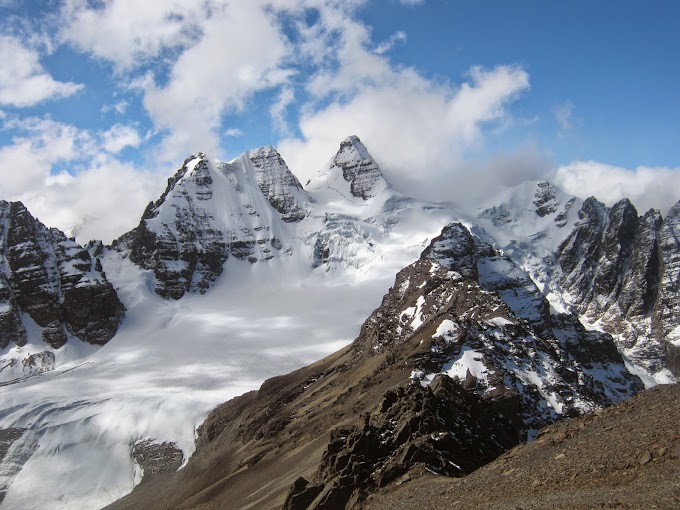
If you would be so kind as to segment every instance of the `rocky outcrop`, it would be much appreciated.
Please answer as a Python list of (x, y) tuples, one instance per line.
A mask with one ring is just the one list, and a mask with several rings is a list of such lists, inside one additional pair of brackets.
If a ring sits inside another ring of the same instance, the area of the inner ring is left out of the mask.
[(609, 209), (592, 197), (585, 201), (579, 213), (579, 219), (570, 235), (561, 243), (556, 253), (561, 271), (561, 283), (567, 294), (567, 301), (590, 322), (596, 322), (617, 337), (621, 346), (635, 363), (653, 374), (668, 368), (678, 375), (678, 367), (673, 363), (674, 355), (673, 332), (680, 322), (678, 272), (680, 247), (677, 236), (679, 205), (672, 208), (664, 221), (659, 211), (651, 210), (640, 217), (632, 204), (625, 198)]
[(115, 241), (112, 248), (129, 256), (130, 260), (155, 274), (155, 291), (164, 298), (180, 299), (187, 292), (205, 293), (215, 282), (222, 272), (225, 261), (231, 256), (254, 263), (288, 253), (276, 233), (285, 231), (285, 224), (298, 222), (305, 217), (302, 201), (305, 193), (274, 148), (268, 147), (247, 153), (231, 163), (213, 163), (202, 153), (186, 159), (183, 165), (169, 181), (167, 188), (158, 200), (148, 205), (138, 226)]
[(175, 443), (167, 442), (157, 442), (151, 439), (140, 439), (132, 447), (132, 457), (141, 470), (142, 482), (148, 482), (153, 476), (172, 473), (178, 470), (182, 464), (183, 460), (183, 453)]
[(492, 401), (483, 401), (447, 376), (439, 374), (429, 386), (411, 385), (391, 390), (384, 395), (379, 410), (364, 416), (359, 425), (333, 430), (313, 482), (300, 478), (293, 484), (283, 506), (284, 510), (348, 508), (365, 499), (367, 495), (389, 484), (405, 474), (416, 465), (421, 465), (438, 474), (449, 476), (464, 476), (492, 460), (519, 442), (516, 430), (503, 414), (503, 407)]
[(297, 200), (294, 191), (302, 192), (302, 187), (298, 180), (288, 168), (286, 164), (274, 147), (268, 146), (250, 152), (248, 156), (254, 167), (258, 186), (271, 205), (281, 214), (281, 218), (286, 222), (296, 222), (304, 219), (306, 214), (302, 204)]
[(540, 181), (537, 185), (537, 190), (533, 202), (532, 202), (535, 207), (536, 214), (541, 217), (542, 217), (552, 214), (557, 211), (559, 204), (555, 188), (549, 183), (545, 181)]
[(0, 347), (6, 347), (11, 341), (20, 346), (26, 343), (27, 335), (21, 316), (26, 313), (40, 328), (42, 339), (54, 348), (59, 348), (72, 336), (92, 344), (105, 344), (113, 337), (124, 316), (124, 308), (102, 270), (100, 260), (91, 257), (88, 251), (56, 229), (49, 229), (32, 216), (20, 202), (2, 202), (0, 204)]
[(361, 141), (357, 136), (350, 136), (341, 143), (339, 151), (332, 160), (330, 169), (339, 168), (342, 172), (344, 180), (350, 183), (350, 189), (352, 196), (366, 200), (374, 196), (376, 186), (380, 181), (384, 181), (381, 171)]

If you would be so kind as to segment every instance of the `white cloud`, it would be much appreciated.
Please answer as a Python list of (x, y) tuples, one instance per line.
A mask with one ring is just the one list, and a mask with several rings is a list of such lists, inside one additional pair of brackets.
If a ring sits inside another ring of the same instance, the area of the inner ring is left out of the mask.
[(0, 197), (9, 198), (33, 187), (40, 187), (44, 184), (54, 164), (73, 160), (85, 153), (91, 153), (93, 140), (89, 134), (73, 127), (48, 119), (29, 118), (24, 120), (10, 119), (4, 123), (5, 128), (19, 131), (23, 134), (14, 137), (11, 144), (0, 147)]
[(164, 85), (151, 84), (145, 88), (144, 105), (157, 127), (168, 132), (159, 152), (165, 160), (175, 161), (187, 154), (199, 150), (219, 156), (220, 138), (216, 132), (226, 112), (242, 110), (246, 106), (246, 102), (255, 92), (278, 86), (286, 82), (292, 73), (281, 65), (290, 50), (286, 39), (280, 30), (274, 15), (266, 12), (258, 2), (231, 4), (214, 12), (212, 17), (203, 24), (203, 36), (198, 43), (184, 51), (173, 65), (168, 83)]
[(134, 166), (106, 156), (101, 156), (94, 159), (76, 175), (62, 173), (50, 178), (40, 188), (30, 188), (12, 198), (23, 202), (34, 216), (38, 217), (43, 223), (68, 231), (82, 244), (93, 238), (109, 243), (114, 239), (137, 225), (145, 208), (149, 201), (158, 197), (162, 191), (167, 177), (158, 173), (142, 171)]
[(242, 136), (244, 133), (241, 129), (237, 128), (230, 128), (226, 130), (225, 130), (224, 134), (229, 137), (235, 137)]
[(29, 107), (47, 100), (71, 96), (83, 88), (83, 85), (69, 82), (62, 82), (54, 80), (50, 74), (45, 71), (39, 60), (39, 53), (27, 47), (17, 38), (12, 36), (2, 35), (0, 39), (0, 88), (0, 105), (7, 105), (17, 107)]
[(399, 3), (403, 5), (412, 6), (417, 6), (424, 5), (425, 1), (426, 0), (399, 0)]
[[(11, 143), (0, 148), (0, 197), (7, 200), (21, 200), (43, 223), (66, 231), (78, 226), (78, 240), (85, 242), (93, 237), (108, 242), (136, 225), (148, 201), (158, 196), (167, 177), (153, 172), (144, 172), (129, 164), (118, 161), (108, 152), (116, 152), (124, 145), (135, 143), (139, 136), (126, 126), (116, 125), (106, 131), (94, 134), (47, 118), (13, 119), (4, 121), (4, 129), (16, 131)], [(55, 168), (68, 168), (54, 175)]]
[(136, 129), (132, 127), (119, 124), (116, 124), (107, 131), (102, 134), (103, 148), (109, 152), (115, 154), (127, 147), (138, 147), (142, 141)]
[(150, 59), (160, 56), (164, 50), (184, 47), (192, 44), (200, 35), (201, 20), (209, 15), (210, 1), (184, 0), (146, 1), (132, 0), (115, 0), (94, 3), (88, 0), (65, 0), (61, 13), (63, 26), (61, 36), (64, 40), (80, 50), (113, 63), (120, 69), (128, 69), (147, 63)]
[(593, 196), (610, 206), (622, 198), (629, 198), (637, 208), (639, 213), (643, 213), (652, 208), (658, 208), (664, 213), (680, 199), (680, 168), (650, 167), (641, 166), (633, 170), (592, 161), (579, 161), (557, 168), (553, 181), (567, 192), (583, 198)]
[(339, 142), (350, 134), (357, 134), (381, 165), (395, 186), (420, 196), (439, 199), (453, 199), (462, 192), (459, 180), (473, 181), (474, 177), (468, 174), (470, 167), (463, 164), (463, 157), (466, 151), (480, 144), (483, 138), (483, 128), (487, 123), (501, 120), (508, 115), (504, 106), (529, 87), (528, 75), (522, 68), (501, 66), (490, 70), (475, 68), (469, 73), (470, 80), (457, 88), (436, 84), (423, 78), (411, 69), (391, 70), (383, 83), (364, 87), (348, 101), (335, 101), (323, 108), (303, 115), (300, 126), (303, 138), (288, 138), (279, 143), (281, 153), (303, 182), (315, 174), (337, 149)]
[(405, 43), (407, 40), (407, 34), (402, 31), (398, 31), (391, 36), (385, 41), (379, 44), (374, 51), (374, 53), (381, 55), (389, 51), (398, 43)]
[(271, 106), (269, 111), (277, 131), (284, 134), (289, 132), (289, 127), (284, 115), (288, 106), (294, 102), (295, 96), (294, 89), (291, 87), (284, 87), (280, 92), (276, 102)]

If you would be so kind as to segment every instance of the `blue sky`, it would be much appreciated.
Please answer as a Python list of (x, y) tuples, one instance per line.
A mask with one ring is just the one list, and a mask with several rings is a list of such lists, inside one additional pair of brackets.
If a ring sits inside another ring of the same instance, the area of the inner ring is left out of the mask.
[(0, 0), (0, 199), (22, 200), (44, 223), (73, 231), (82, 242), (95, 236), (108, 241), (135, 225), (146, 203), (160, 193), (167, 178), (188, 155), (202, 150), (220, 159), (230, 159), (251, 148), (274, 144), (303, 183), (333, 155), (340, 141), (349, 134), (359, 134), (395, 186), (427, 199), (463, 201), (527, 179), (548, 178), (580, 197), (593, 194), (607, 203), (629, 195), (640, 209), (670, 207), (680, 196), (680, 31), (680, 1), (610, 1), (599, 2), (404, 0), (145, 0), (60, 0), (44, 1)]

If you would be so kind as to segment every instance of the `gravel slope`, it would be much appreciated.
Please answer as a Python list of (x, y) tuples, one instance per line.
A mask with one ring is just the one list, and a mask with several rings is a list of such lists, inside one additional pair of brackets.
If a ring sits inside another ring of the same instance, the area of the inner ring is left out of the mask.
[(365, 510), (395, 510), (416, 508), (420, 510), (453, 508), (460, 509), (575, 509), (606, 508), (639, 509), (680, 509), (680, 385), (666, 385), (645, 391), (627, 402), (578, 418), (563, 421), (544, 428), (535, 442), (516, 447), (494, 461), (464, 478), (452, 479), (433, 475), (416, 469), (383, 491), (370, 497), (361, 508)]

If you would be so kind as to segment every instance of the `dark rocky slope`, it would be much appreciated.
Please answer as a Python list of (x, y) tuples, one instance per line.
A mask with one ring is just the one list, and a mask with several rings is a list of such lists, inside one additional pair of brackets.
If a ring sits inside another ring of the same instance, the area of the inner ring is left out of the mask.
[(109, 508), (348, 508), (420, 464), (437, 473), (456, 476), (466, 475), (506, 451), (532, 430), (566, 415), (576, 414), (625, 399), (641, 388), (639, 381), (627, 373), (609, 335), (586, 332), (572, 316), (551, 316), (544, 300), (527, 275), (460, 224), (449, 225), (415, 263), (400, 272), (393, 287), (364, 325), (354, 344), (310, 366), (266, 382), (259, 391), (246, 394), (217, 407), (198, 430), (197, 450), (186, 467), (173, 475), (163, 473), (145, 478), (135, 491)]
[(403, 476), (387, 488), (369, 498), (360, 508), (367, 510), (439, 510), (443, 508), (454, 508), (463, 510), (548, 509), (580, 510), (609, 508), (674, 510), (680, 507), (680, 435), (677, 426), (680, 421), (680, 385), (666, 385), (645, 391), (624, 403), (577, 418), (563, 421), (543, 429), (535, 442), (514, 448), (491, 463), (463, 478), (455, 479), (433, 475), (418, 468)]
[(113, 337), (124, 316), (124, 308), (102, 270), (100, 261), (58, 229), (48, 228), (32, 216), (21, 203), (0, 201), (0, 347), (4, 348), (12, 342), (19, 346), (24, 345), (27, 340), (26, 327), (22, 318), (24, 314), (38, 325), (43, 340), (55, 349), (61, 347), (71, 336), (93, 344), (105, 344)]
[(592, 322), (597, 322), (611, 334), (616, 335), (635, 363), (653, 373), (668, 367), (677, 377), (680, 371), (678, 347), (671, 341), (680, 338), (677, 328), (680, 323), (680, 220), (680, 202), (673, 207), (664, 219), (657, 210), (650, 210), (641, 217), (627, 199), (621, 200), (609, 209), (592, 197), (584, 202), (573, 230), (558, 248), (556, 255), (561, 271), (561, 283), (576, 311)]

